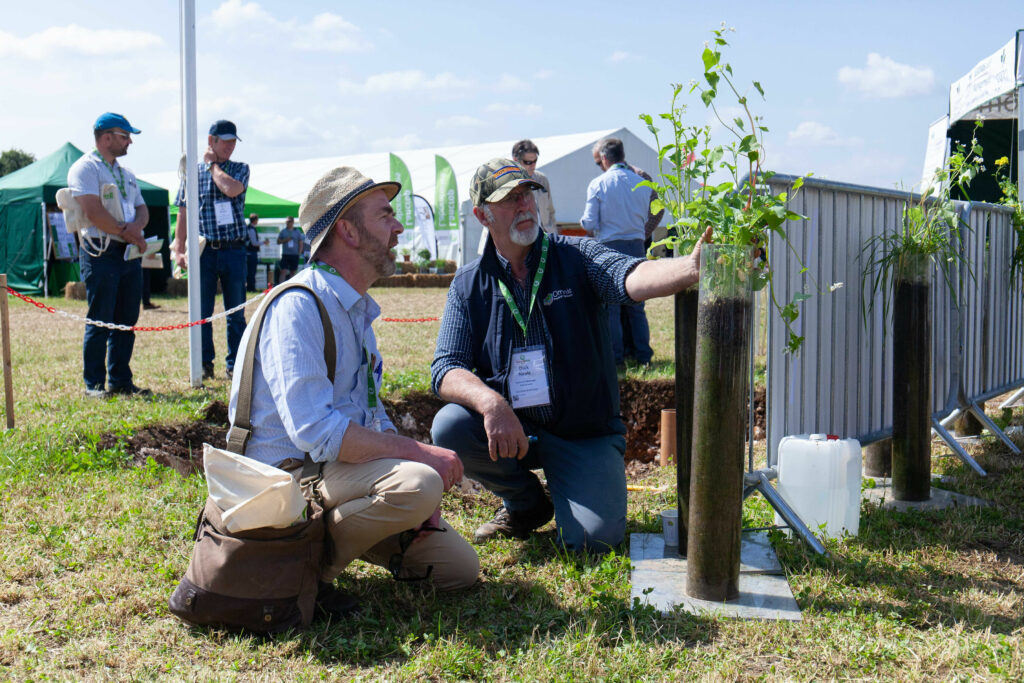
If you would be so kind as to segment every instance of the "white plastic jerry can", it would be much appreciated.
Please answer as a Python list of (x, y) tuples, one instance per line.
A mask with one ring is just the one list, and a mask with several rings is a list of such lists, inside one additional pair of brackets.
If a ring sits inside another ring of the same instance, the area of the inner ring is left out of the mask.
[[(820, 534), (823, 523), (825, 535), (837, 538), (845, 532), (855, 536), (858, 532), (861, 495), (861, 448), (857, 439), (841, 439), (835, 435), (817, 434), (784, 436), (779, 445), (777, 489), (798, 515), (813, 532)], [(776, 525), (785, 523), (776, 514)]]

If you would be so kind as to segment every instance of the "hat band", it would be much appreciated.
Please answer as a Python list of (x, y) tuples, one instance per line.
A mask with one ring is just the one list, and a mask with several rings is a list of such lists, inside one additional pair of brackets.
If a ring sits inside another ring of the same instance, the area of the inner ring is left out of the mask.
[(339, 213), (352, 198), (368, 189), (374, 185), (373, 180), (367, 180), (364, 184), (349, 193), (336, 203), (322, 216), (315, 222), (309, 232), (312, 235), (311, 240), (334, 223)]

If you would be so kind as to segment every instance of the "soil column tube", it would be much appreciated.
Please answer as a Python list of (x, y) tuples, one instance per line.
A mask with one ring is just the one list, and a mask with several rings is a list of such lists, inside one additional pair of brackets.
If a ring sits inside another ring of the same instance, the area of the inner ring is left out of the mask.
[(748, 395), (748, 352), (752, 318), (751, 273), (752, 263), (751, 250), (725, 245), (704, 245), (701, 255), (701, 274), (696, 331), (695, 381), (686, 592), (691, 597), (719, 602), (739, 598), (740, 537), (742, 520), (742, 498), (744, 445)]
[(675, 295), (675, 389), (676, 433), (677, 503), (679, 526), (679, 554), (684, 556), (687, 551), (692, 436), (697, 311), (698, 307), (698, 286), (694, 286)]
[(925, 255), (913, 254), (905, 256), (900, 260), (894, 279), (893, 336), (893, 403), (892, 484), (894, 499), (902, 501), (923, 501), (930, 499), (931, 479), (931, 382), (930, 363), (931, 359), (930, 290), (930, 259)]

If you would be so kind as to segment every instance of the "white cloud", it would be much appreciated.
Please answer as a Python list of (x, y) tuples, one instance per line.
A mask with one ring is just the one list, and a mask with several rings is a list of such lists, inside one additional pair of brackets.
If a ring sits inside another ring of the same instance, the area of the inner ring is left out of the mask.
[(507, 104), (509, 103), (492, 103), (484, 108), (485, 113), (500, 114), (509, 114), (522, 115), (530, 117), (534, 117), (538, 116), (542, 113), (543, 109), (540, 105), (533, 104), (519, 103)]
[(875, 98), (895, 98), (925, 95), (931, 91), (935, 81), (935, 75), (930, 67), (916, 67), (898, 63), (877, 53), (869, 53), (865, 68), (841, 67), (837, 76), (839, 82), (855, 89), (865, 96)]
[(639, 61), (639, 56), (633, 54), (622, 50), (616, 50), (609, 55), (605, 60), (609, 63), (616, 64)]
[(43, 60), (62, 55), (87, 56), (104, 56), (131, 53), (162, 45), (162, 39), (155, 34), (143, 31), (125, 30), (91, 29), (71, 24), (63, 27), (54, 26), (22, 38), (10, 33), (0, 31), (0, 57), (18, 57), (33, 60)]
[(861, 144), (861, 140), (855, 137), (843, 138), (830, 127), (815, 121), (804, 121), (787, 134), (787, 143), (792, 144), (823, 147), (838, 147), (855, 146)]
[(338, 53), (367, 51), (373, 47), (371, 41), (364, 36), (360, 28), (335, 13), (319, 13), (309, 22), (304, 23), (294, 19), (280, 20), (264, 9), (259, 3), (240, 0), (226, 0), (211, 13), (210, 17), (217, 32), (245, 37), (247, 41), (267, 41), (272, 45), (283, 41), (296, 50), (334, 52)]
[(379, 138), (371, 142), (371, 148), (375, 151), (387, 151), (413, 149), (422, 146), (422, 141), (420, 137), (414, 133), (410, 133), (405, 135), (396, 137), (387, 137)]
[(447, 118), (440, 119), (435, 122), (435, 128), (442, 129), (465, 128), (478, 128), (486, 125), (484, 121), (475, 117), (467, 115), (455, 115)]
[(346, 94), (378, 94), (421, 91), (439, 93), (448, 93), (464, 91), (474, 86), (472, 80), (458, 77), (449, 72), (442, 72), (430, 77), (422, 70), (406, 70), (402, 71), (386, 72), (369, 76), (363, 84), (345, 80), (338, 81), (339, 88)]
[(504, 92), (509, 90), (518, 91), (528, 90), (530, 87), (529, 83), (519, 77), (509, 74), (502, 74), (500, 77), (498, 82), (495, 87), (496, 91)]

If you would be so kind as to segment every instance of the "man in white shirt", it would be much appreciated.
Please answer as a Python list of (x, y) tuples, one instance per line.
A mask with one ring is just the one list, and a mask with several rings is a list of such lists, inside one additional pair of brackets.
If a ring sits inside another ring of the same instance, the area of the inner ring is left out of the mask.
[[(147, 245), (142, 233), (150, 218), (133, 172), (119, 165), (117, 159), (125, 155), (132, 142), (131, 135), (140, 133), (123, 115), (107, 112), (98, 117), (94, 124), (95, 150), (79, 158), (68, 171), (68, 186), (91, 224), (81, 231), (80, 269), (85, 285), (89, 319), (119, 325), (134, 326), (138, 319), (142, 292), (141, 258), (125, 260), (125, 251), (131, 244), (144, 251)], [(83, 375), (86, 396), (93, 398), (105, 398), (108, 394), (147, 395), (151, 392), (135, 386), (130, 365), (135, 336), (134, 332), (111, 329), (90, 324), (85, 327), (83, 343)], [(120, 219), (104, 208), (103, 199), (112, 200), (120, 209)], [(114, 189), (109, 198), (101, 198), (103, 187), (112, 185)]]
[[(252, 432), (245, 455), (300, 476), (305, 453), (323, 465), (321, 488), (334, 549), (333, 562), (322, 571), (320, 605), (339, 616), (355, 608), (355, 600), (333, 589), (334, 578), (357, 557), (388, 568), (397, 580), (429, 579), (439, 590), (453, 590), (474, 584), (480, 565), (474, 549), (440, 517), (440, 496), (462, 479), (463, 467), (455, 452), (398, 435), (378, 396), (384, 367), (371, 324), (381, 311), (366, 291), (378, 279), (395, 272), (393, 248), (402, 229), (389, 202), (401, 188), (397, 182), (375, 183), (352, 168), (342, 167), (330, 171), (315, 184), (300, 209), (300, 222), (309, 227), (312, 265), (291, 279), (313, 288), (329, 314), (338, 350), (334, 382), (329, 381), (324, 360), (324, 331), (315, 301), (306, 291), (286, 291), (268, 307), (253, 369)], [(242, 373), (234, 374), (229, 413), (234, 418)], [(239, 346), (244, 349), (253, 330), (250, 324)]]

